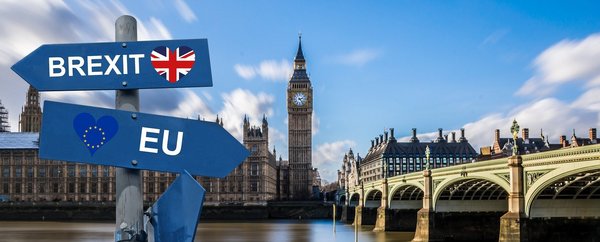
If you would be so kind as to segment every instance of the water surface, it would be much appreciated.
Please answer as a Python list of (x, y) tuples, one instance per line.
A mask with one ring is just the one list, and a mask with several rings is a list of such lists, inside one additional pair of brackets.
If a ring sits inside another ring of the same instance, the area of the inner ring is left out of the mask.
[[(231, 222), (203, 221), (199, 224), (195, 241), (200, 242), (281, 242), (285, 241), (294, 242), (351, 242), (357, 239), (361, 242), (389, 242), (408, 241), (413, 238), (414, 233), (404, 232), (371, 232), (373, 226), (363, 226), (356, 234), (352, 225), (336, 223), (335, 231), (331, 220), (260, 220), (255, 221)], [(112, 241), (113, 236), (114, 224), (110, 223), (68, 222), (0, 222), (0, 242), (62, 242), (66, 241), (89, 242)]]

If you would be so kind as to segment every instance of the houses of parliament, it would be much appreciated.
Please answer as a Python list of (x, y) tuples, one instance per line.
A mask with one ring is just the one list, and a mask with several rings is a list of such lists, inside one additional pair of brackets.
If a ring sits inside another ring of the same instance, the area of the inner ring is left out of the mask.
[[(267, 118), (263, 117), (260, 126), (252, 125), (246, 116), (243, 122), (243, 144), (250, 151), (250, 155), (225, 178), (196, 177), (206, 190), (204, 204), (211, 205), (237, 204), (244, 205), (264, 205), (273, 200), (308, 200), (314, 198), (320, 184), (318, 171), (312, 167), (312, 125), (313, 95), (311, 83), (306, 71), (306, 64), (300, 39), (294, 63), (294, 70), (287, 89), (289, 160), (278, 159), (276, 150), (269, 150), (269, 128)], [(0, 201), (29, 202), (114, 202), (116, 198), (115, 167), (39, 159), (39, 134), (41, 126), (42, 112), (40, 106), (40, 93), (31, 86), (27, 93), (27, 99), (19, 118), (19, 132), (9, 132), (7, 112), (0, 102)], [(143, 183), (144, 201), (148, 203), (155, 201), (176, 178), (176, 174), (151, 171), (143, 171)], [(224, 120), (217, 117), (216, 122), (223, 125)]]

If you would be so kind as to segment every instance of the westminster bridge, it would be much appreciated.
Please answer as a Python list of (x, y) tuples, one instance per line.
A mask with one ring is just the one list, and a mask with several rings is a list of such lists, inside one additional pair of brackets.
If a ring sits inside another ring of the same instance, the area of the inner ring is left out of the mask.
[(375, 225), (374, 231), (415, 231), (414, 241), (460, 240), (539, 241), (600, 241), (600, 145), (586, 146), (470, 163), (418, 172), (386, 178), (352, 187), (339, 200), (342, 210), (342, 220), (357, 225)]

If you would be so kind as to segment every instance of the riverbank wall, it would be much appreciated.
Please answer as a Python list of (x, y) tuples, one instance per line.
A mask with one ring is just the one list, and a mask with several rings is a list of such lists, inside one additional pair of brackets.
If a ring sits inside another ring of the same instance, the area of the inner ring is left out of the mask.
[[(4, 203), (0, 204), (0, 221), (115, 221), (115, 203), (96, 203), (92, 204), (78, 203), (63, 203)], [(201, 216), (201, 220), (240, 220), (263, 219), (320, 219), (331, 218), (333, 215), (333, 208), (332, 204), (328, 204), (310, 201), (308, 202), (273, 202), (266, 205), (232, 205), (210, 206), (203, 206)]]

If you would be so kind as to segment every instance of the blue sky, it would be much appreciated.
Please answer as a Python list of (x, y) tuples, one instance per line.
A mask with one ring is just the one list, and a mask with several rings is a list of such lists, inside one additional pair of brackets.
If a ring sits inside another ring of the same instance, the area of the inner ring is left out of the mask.
[[(142, 4), (138, 1), (11, 1), (0, 6), (1, 71), (8, 74), (0, 83), (0, 99), (9, 110), (13, 129), (17, 126), (18, 114), (23, 103), (27, 84), (9, 71), (8, 67), (41, 44), (110, 41), (114, 39), (113, 21), (122, 14), (133, 14), (140, 23), (140, 39), (165, 39), (208, 38), (214, 84), (212, 88), (142, 91), (142, 111), (184, 117), (202, 117), (212, 121), (217, 114), (224, 118), (225, 126), (236, 137), (240, 138), (243, 114), (248, 114), (255, 125), (265, 113), (272, 128), (271, 143), (283, 157), (287, 158), (286, 87), (292, 61), (297, 49), (298, 33), (302, 32), (304, 53), (314, 89), (315, 111), (313, 162), (326, 180), (333, 181), (344, 152), (351, 147), (358, 153), (366, 154), (371, 139), (393, 126), (398, 137), (407, 137), (412, 127), (417, 128), (422, 140), (429, 140), (440, 127), (447, 131), (466, 128), (467, 137), (476, 148), (492, 143), (493, 130), (499, 128), (506, 137), (512, 119), (517, 118), (523, 127), (529, 127), (533, 136), (538, 136), (540, 128), (555, 141), (563, 134), (570, 136), (574, 127), (579, 136), (586, 136), (588, 127), (598, 127), (600, 106), (600, 68), (599, 3), (592, 1), (563, 2), (555, 1), (367, 1), (173, 1), (151, 0)], [(45, 99), (67, 101), (90, 105), (112, 107), (114, 92), (43, 93)]]

